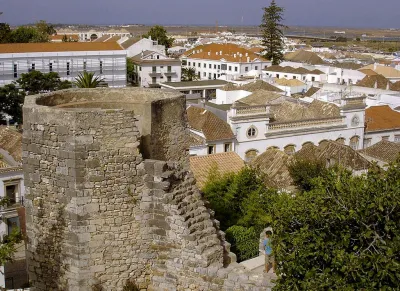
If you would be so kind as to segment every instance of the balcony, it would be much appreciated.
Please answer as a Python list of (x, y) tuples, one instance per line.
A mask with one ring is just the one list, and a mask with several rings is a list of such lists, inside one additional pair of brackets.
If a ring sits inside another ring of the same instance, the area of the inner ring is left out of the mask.
[(149, 73), (149, 76), (152, 77), (161, 77), (162, 75), (162, 73), (161, 72), (153, 71)]
[(172, 70), (170, 71), (164, 72), (164, 75), (169, 76), (177, 74), (177, 72)]

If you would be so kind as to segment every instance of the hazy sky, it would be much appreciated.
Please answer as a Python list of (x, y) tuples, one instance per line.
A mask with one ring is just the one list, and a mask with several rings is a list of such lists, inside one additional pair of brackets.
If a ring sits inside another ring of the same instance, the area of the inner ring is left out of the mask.
[[(0, 0), (0, 10), (5, 13), (0, 16), (0, 22), (7, 22), (13, 25), (34, 22), (42, 19), (54, 23), (110, 24), (138, 23), (147, 24), (215, 24), (216, 19), (222, 25), (240, 25), (242, 17), (245, 25), (259, 24), (262, 14), (261, 8), (269, 5), (270, 0)], [(285, 7), (285, 24), (290, 25), (317, 26), (377, 27), (400, 28), (400, 0), (276, 0), (279, 5)]]

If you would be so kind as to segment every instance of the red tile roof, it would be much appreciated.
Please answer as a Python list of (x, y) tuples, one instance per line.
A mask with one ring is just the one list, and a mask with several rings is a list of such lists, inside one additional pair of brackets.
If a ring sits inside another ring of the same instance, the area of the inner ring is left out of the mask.
[(396, 129), (400, 129), (400, 113), (393, 110), (387, 105), (382, 106), (374, 106), (366, 109), (365, 114), (366, 114), (365, 118), (366, 122), (366, 132), (385, 130)]

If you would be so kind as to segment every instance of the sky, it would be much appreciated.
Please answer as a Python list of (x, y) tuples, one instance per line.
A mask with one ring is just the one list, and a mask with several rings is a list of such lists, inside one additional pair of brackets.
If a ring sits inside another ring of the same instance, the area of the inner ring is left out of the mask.
[[(6, 22), (12, 25), (31, 23), (42, 20), (53, 23), (106, 24), (156, 24), (169, 25), (178, 24), (215, 25), (216, 20), (221, 25), (241, 25), (242, 16), (244, 25), (260, 25), (262, 14), (262, 7), (269, 6), (270, 0), (0, 0), (0, 11), (4, 12), (0, 17), (0, 22)], [(285, 8), (285, 25), (312, 26), (352, 27), (383, 28), (400, 28), (400, 0), (276, 0), (277, 4)]]

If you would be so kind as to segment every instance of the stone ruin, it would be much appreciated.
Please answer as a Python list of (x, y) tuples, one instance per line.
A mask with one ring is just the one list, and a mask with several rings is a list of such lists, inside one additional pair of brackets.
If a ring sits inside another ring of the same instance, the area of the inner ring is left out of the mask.
[(74, 89), (27, 97), (23, 109), (24, 118), (23, 153), (26, 193), (27, 263), (32, 290), (121, 290), (130, 279), (142, 290), (269, 290), (272, 285), (268, 274), (254, 275), (237, 263), (211, 210), (206, 207), (188, 165), (186, 108), (185, 99), (180, 93), (170, 91), (134, 88), (133, 89)]

